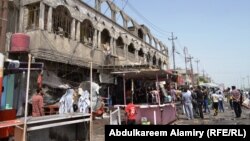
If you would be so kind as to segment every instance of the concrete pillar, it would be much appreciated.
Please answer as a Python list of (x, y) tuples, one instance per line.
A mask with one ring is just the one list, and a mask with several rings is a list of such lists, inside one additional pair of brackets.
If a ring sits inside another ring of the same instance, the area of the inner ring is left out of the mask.
[(128, 26), (127, 23), (128, 23), (127, 20), (124, 19), (123, 22), (123, 26), (126, 30)]
[(124, 49), (124, 56), (127, 60), (128, 49), (128, 46), (129, 45), (125, 44)]
[(80, 41), (80, 28), (81, 22), (79, 21), (77, 22), (76, 31), (76, 37), (75, 37), (77, 41), (81, 42)]
[(40, 2), (40, 6), (39, 17), (39, 29), (44, 30), (44, 22), (45, 8), (45, 4), (42, 2)]
[(71, 39), (75, 40), (75, 24), (76, 20), (74, 19), (72, 19), (71, 28)]
[(24, 24), (24, 14), (25, 8), (22, 6), (20, 6), (19, 19), (19, 30), (17, 31), (21, 32), (25, 31), (23, 30)]
[(98, 35), (98, 30), (96, 29), (94, 29), (93, 43), (93, 47), (97, 47), (98, 42), (97, 38), (98, 40), (97, 35), (98, 37), (97, 33)]
[(135, 51), (135, 58), (137, 62), (139, 59), (138, 52), (140, 51), (136, 50)]
[(110, 49), (112, 55), (113, 53), (113, 44), (114, 38), (112, 36), (110, 39)]
[(101, 31), (98, 30), (98, 37), (97, 41), (98, 39), (97, 47), (100, 48), (101, 46)]
[(146, 53), (144, 53), (143, 58), (143, 63), (144, 65), (147, 61)]
[(95, 0), (95, 9), (100, 12), (101, 9), (100, 4), (100, 0)]
[(47, 28), (48, 32), (52, 32), (52, 7), (49, 7), (47, 21)]
[(116, 11), (112, 10), (111, 13), (111, 18), (115, 23), (116, 21)]
[(117, 55), (116, 51), (117, 45), (116, 44), (116, 40), (114, 38), (113, 47), (113, 54), (116, 55)]
[[(24, 7), (23, 19), (21, 20), (23, 20), (22, 31), (23, 32), (25, 32), (27, 29), (28, 25), (28, 21), (29, 17), (27, 16), (29, 16), (29, 12), (28, 8)], [(38, 20), (38, 19), (37, 18), (37, 20)], [(37, 28), (38, 28), (38, 27), (37, 26)]]

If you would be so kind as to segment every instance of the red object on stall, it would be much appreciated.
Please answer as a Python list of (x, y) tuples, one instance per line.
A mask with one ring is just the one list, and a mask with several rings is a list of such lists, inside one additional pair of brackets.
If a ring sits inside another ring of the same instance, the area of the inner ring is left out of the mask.
[(37, 82), (38, 88), (42, 88), (42, 74), (39, 74), (37, 80)]
[[(16, 110), (12, 109), (8, 110), (0, 110), (0, 122), (3, 121), (12, 120), (16, 119)], [(6, 127), (4, 128), (0, 128), (0, 139), (2, 138), (6, 138), (10, 136), (10, 135), (14, 135), (14, 127)]]
[(29, 36), (23, 33), (16, 33), (12, 35), (11, 40), (11, 52), (27, 52), (29, 50), (30, 38)]

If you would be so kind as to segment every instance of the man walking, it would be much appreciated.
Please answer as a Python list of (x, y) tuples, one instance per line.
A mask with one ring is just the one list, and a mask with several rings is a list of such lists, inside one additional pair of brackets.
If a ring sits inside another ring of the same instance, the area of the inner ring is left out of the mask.
[(193, 113), (193, 112), (192, 97), (190, 93), (190, 91), (189, 93), (187, 89), (185, 86), (184, 91), (182, 95), (182, 101), (184, 105), (185, 112), (188, 119), (189, 120), (194, 118)]
[(240, 118), (241, 116), (241, 111), (242, 113), (240, 100), (241, 94), (240, 93), (236, 88), (236, 86), (232, 86), (232, 91), (231, 92), (233, 103), (234, 110), (235, 112), (236, 118)]

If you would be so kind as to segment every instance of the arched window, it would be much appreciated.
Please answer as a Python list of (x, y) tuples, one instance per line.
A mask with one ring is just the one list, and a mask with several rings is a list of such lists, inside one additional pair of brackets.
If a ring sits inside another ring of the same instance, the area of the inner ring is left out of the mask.
[(70, 37), (71, 30), (71, 26), (72, 20), (73, 19), (70, 14), (70, 13), (66, 7), (62, 6), (59, 6), (55, 9), (53, 9), (53, 16), (52, 14), (53, 20), (53, 31), (54, 33), (62, 35), (68, 38), (69, 37)]
[(153, 65), (156, 65), (157, 60), (156, 62), (156, 56), (154, 54), (153, 59)]
[(133, 43), (131, 43), (128, 47), (128, 52), (134, 54), (135, 54), (135, 49)]
[(138, 56), (143, 57), (144, 57), (144, 53), (142, 48), (141, 48), (138, 53)]
[(117, 55), (125, 57), (123, 56), (125, 56), (124, 51), (124, 43), (122, 38), (121, 37), (117, 37), (119, 38), (116, 40), (116, 47), (117, 45), (116, 51)]
[(117, 37), (119, 38), (116, 40), (116, 43), (117, 47), (123, 49), (124, 47), (124, 43), (122, 38), (121, 37)]
[(93, 41), (94, 29), (92, 24), (90, 20), (85, 19), (81, 24), (80, 27), (80, 41), (83, 43), (92, 43)]
[(40, 3), (34, 3), (36, 4), (32, 4), (27, 6), (28, 10), (28, 24), (27, 29), (37, 29), (39, 26), (39, 17), (40, 7)]
[(110, 50), (110, 34), (108, 30), (106, 29), (104, 29), (101, 33), (101, 44), (104, 50)]
[(138, 37), (143, 40), (144, 39), (144, 35), (142, 29), (138, 29)]

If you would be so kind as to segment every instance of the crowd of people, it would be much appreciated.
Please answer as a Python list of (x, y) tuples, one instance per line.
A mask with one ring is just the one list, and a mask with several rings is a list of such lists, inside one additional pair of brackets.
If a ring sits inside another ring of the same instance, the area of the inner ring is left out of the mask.
[(223, 102), (228, 102), (230, 105), (230, 109), (235, 111), (235, 118), (240, 118), (242, 112), (241, 107), (244, 99), (243, 92), (242, 90), (236, 89), (236, 86), (232, 86), (231, 88), (227, 88), (226, 90), (222, 90), (218, 88), (214, 87), (210, 88), (198, 86), (194, 88), (192, 88), (184, 87), (181, 91), (180, 99), (183, 106), (183, 112), (185, 113), (188, 120), (193, 119), (196, 117), (204, 118), (204, 113), (210, 113), (211, 109), (213, 112), (213, 116), (217, 116), (219, 112), (224, 112), (225, 110)]
[[(173, 87), (169, 87), (169, 89), (164, 89), (167, 91), (163, 92), (161, 89), (160, 91), (152, 90), (148, 91), (148, 95), (150, 95), (152, 100), (156, 97), (155, 103), (158, 103), (160, 99), (161, 103), (161, 104), (174, 102), (181, 101), (181, 103), (183, 107), (183, 112), (186, 116), (188, 120), (194, 119), (195, 118), (199, 118), (204, 119), (204, 113), (209, 114), (210, 114), (210, 112), (215, 116), (222, 112), (225, 112), (225, 110), (234, 110), (235, 116), (235, 118), (240, 118), (242, 112), (241, 108), (244, 98), (249, 98), (249, 96), (243, 96), (243, 91), (239, 89), (236, 89), (236, 86), (233, 86), (224, 90), (219, 89), (221, 88), (215, 87), (203, 87), (205, 86), (188, 87), (185, 86), (177, 90)], [(127, 104), (129, 105), (127, 109), (125, 110), (128, 117), (127, 117), (130, 121), (127, 123), (132, 124), (130, 123), (134, 124), (134, 120), (137, 113), (133, 110), (132, 114), (131, 115), (130, 109), (136, 109), (132, 107), (135, 106), (131, 102), (131, 101)], [(229, 109), (225, 109), (224, 105), (225, 101), (229, 103), (230, 107)], [(150, 103), (154, 103), (153, 101), (147, 101)], [(157, 96), (161, 98), (158, 100)], [(131, 122), (132, 119), (133, 122)]]

